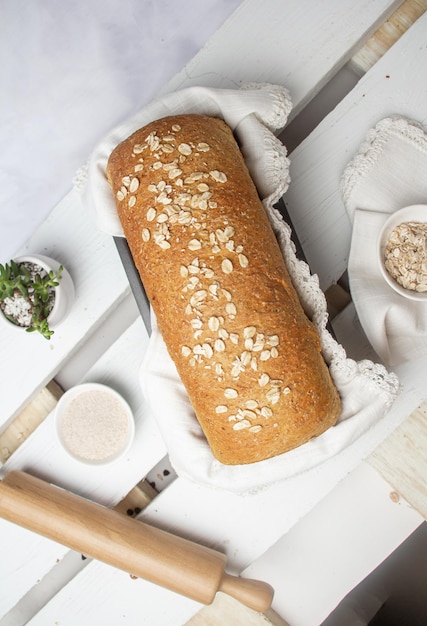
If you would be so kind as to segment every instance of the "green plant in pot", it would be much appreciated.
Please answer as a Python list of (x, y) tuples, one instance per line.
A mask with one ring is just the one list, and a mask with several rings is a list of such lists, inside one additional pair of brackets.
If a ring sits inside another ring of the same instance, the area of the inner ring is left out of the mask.
[[(16, 327), (24, 329), (28, 332), (39, 332), (45, 339), (50, 339), (54, 332), (52, 326), (65, 316), (74, 295), (73, 285), (68, 273), (58, 262), (40, 255), (31, 255), (18, 258), (0, 266), (0, 309), (4, 318)], [(61, 296), (60, 286), (64, 278), (66, 294)]]

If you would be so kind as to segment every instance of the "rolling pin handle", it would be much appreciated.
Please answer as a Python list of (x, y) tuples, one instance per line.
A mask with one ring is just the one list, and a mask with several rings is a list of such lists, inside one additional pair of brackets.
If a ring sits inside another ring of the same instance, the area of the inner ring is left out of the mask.
[(223, 592), (239, 601), (246, 606), (258, 612), (263, 613), (270, 609), (274, 594), (274, 590), (268, 583), (261, 581), (239, 577), (224, 573), (218, 590)]

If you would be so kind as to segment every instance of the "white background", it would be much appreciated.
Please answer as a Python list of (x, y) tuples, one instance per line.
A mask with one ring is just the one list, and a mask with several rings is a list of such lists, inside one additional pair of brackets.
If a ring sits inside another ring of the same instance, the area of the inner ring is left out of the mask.
[(45, 219), (55, 205), (69, 190), (76, 170), (86, 162), (95, 144), (112, 127), (145, 105), (198, 51), (236, 8), (242, 0), (69, 0), (0, 0), (0, 263), (7, 262), (27, 240), (39, 223)]

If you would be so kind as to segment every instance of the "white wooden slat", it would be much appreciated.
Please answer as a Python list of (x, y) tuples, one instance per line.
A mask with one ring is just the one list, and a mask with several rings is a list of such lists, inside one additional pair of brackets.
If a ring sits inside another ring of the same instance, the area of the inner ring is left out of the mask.
[(0, 586), (0, 619), (13, 608), (20, 599), (35, 585), (39, 583), (43, 576), (53, 568), (65, 555), (68, 549), (53, 541), (38, 536), (18, 526), (0, 518), (0, 578), (2, 582)]
[(177, 479), (151, 503), (145, 508), (140, 517), (147, 522), (186, 537), (223, 552), (227, 555), (229, 569), (237, 574), (262, 554), (285, 533), (325, 495), (336, 482), (320, 470), (313, 475), (301, 474), (290, 482), (284, 481), (256, 494), (240, 496), (226, 491), (208, 488), (182, 478)]
[[(87, 466), (70, 459), (56, 442), (54, 431), (54, 410), (44, 421), (4, 464), (0, 473), (1, 477), (14, 469), (21, 469), (80, 495), (91, 499), (103, 505), (111, 507), (121, 500), (167, 453), (156, 424), (143, 398), (138, 377), (139, 368), (148, 339), (142, 320), (138, 319), (105, 353), (80, 381), (100, 382), (112, 386), (125, 397), (134, 412), (136, 431), (134, 444), (125, 459), (104, 467)], [(67, 549), (38, 535), (24, 530), (3, 520), (0, 529), (0, 578), (2, 582), (0, 601), (0, 617), (8, 612), (24, 594), (40, 580), (66, 554)]]
[(427, 73), (427, 49), (425, 45), (425, 35), (427, 28), (427, 14), (424, 14), (375, 65), (359, 82), (356, 86), (298, 147), (291, 153), (291, 184), (285, 198), (295, 230), (299, 237), (312, 271), (319, 275), (321, 285), (325, 290), (338, 279), (346, 269), (350, 245), (351, 227), (344, 208), (339, 188), (341, 175), (345, 167), (357, 152), (369, 129), (383, 118), (396, 113), (426, 123), (427, 97), (427, 86), (419, 77)]
[(297, 525), (243, 572), (245, 576), (263, 579), (272, 584), (276, 591), (273, 603), (274, 610), (293, 626), (318, 626), (347, 594), (395, 549), (423, 522), (423, 518), (402, 499), (391, 498), (392, 487), (364, 462), (345, 479)]
[(108, 317), (97, 326), (96, 331), (86, 338), (83, 344), (79, 345), (78, 350), (71, 354), (63, 364), (55, 376), (55, 381), (59, 384), (62, 389), (67, 389), (78, 383), (90, 368), (100, 359), (107, 349), (117, 341), (121, 336), (140, 316), (133, 294), (130, 291), (125, 298), (109, 312)]
[[(125, 574), (99, 563), (90, 563), (84, 571), (31, 619), (26, 623), (30, 626), (44, 626), (57, 623), (66, 626), (73, 626), (73, 620), (84, 626), (101, 623), (105, 626), (115, 626), (122, 622), (129, 625), (148, 626), (219, 626), (289, 626), (276, 615), (272, 616), (270, 610), (266, 615), (255, 612), (220, 591), (211, 605), (205, 606), (143, 580), (132, 580)], [(109, 601), (105, 600), (105, 589), (109, 589)], [(11, 621), (4, 626), (13, 626)], [(100, 579), (104, 588), (100, 589)], [(86, 590), (82, 598), (82, 589)]]
[(141, 579), (133, 579), (126, 573), (99, 562), (92, 562), (31, 619), (27, 622), (28, 626), (44, 626), (58, 624), (62, 626), (92, 626), (97, 623), (106, 626), (116, 626), (121, 623), (131, 626), (181, 626), (204, 605)]
[(31, 252), (43, 254), (57, 259), (67, 268), (75, 283), (76, 297), (70, 316), (58, 327), (50, 342), (36, 333), (29, 334), (11, 329), (4, 324), (0, 324), (0, 342), (2, 346), (2, 355), (10, 355), (0, 360), (0, 383), (2, 391), (2, 400), (0, 410), (0, 427), (5, 426), (27, 403), (34, 394), (53, 378), (63, 364), (96, 329), (109, 313), (129, 292), (129, 285), (112, 238), (100, 232), (96, 227), (92, 217), (83, 206), (77, 193), (73, 190), (62, 201), (29, 240), (22, 253)]
[(282, 84), (290, 90), (294, 106), (290, 119), (294, 118), (322, 87), (349, 59), (401, 2), (394, 0), (360, 0), (356, 3), (352, 0), (322, 0), (315, 2), (311, 0), (263, 0), (246, 0), (211, 38), (206, 46), (162, 89), (162, 93), (197, 85), (221, 88), (237, 88), (244, 82), (266, 82)]

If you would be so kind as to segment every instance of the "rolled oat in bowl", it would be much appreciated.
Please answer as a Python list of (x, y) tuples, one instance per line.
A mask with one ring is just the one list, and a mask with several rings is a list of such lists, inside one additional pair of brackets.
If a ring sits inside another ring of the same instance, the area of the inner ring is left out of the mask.
[(415, 221), (399, 223), (393, 230), (390, 235), (384, 251), (384, 264), (386, 269), (392, 278), (398, 282), (403, 288), (421, 293), (427, 292), (427, 223)]

